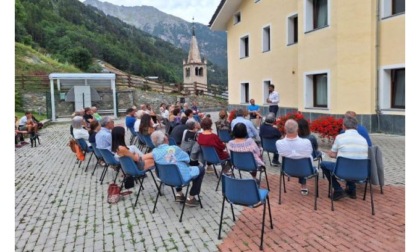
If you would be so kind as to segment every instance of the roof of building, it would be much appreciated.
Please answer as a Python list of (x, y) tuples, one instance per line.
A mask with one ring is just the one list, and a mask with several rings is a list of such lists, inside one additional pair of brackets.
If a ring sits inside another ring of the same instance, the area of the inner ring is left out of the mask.
[(208, 26), (213, 30), (217, 30), (224, 31), (226, 30), (226, 25), (229, 20), (231, 20), (232, 16), (238, 9), (242, 1), (243, 0), (231, 0), (227, 1), (225, 0), (221, 0), (217, 8), (210, 21)]
[(195, 30), (193, 26), (192, 36), (190, 44), (189, 54), (188, 55), (187, 64), (195, 63), (199, 63), (201, 64), (202, 62), (198, 46), (197, 40), (195, 34)]

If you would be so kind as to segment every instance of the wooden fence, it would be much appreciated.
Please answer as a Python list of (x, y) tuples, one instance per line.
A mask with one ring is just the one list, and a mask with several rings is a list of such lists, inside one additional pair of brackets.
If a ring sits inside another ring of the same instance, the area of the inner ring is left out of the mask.
[[(164, 93), (172, 93), (182, 95), (201, 95), (221, 98), (223, 99), (227, 99), (226, 95), (224, 95), (226, 88), (222, 87), (197, 83), (183, 83), (185, 84), (177, 83), (167, 83), (151, 81), (135, 75), (116, 74), (116, 87), (128, 87), (139, 88), (143, 90), (149, 90)], [(50, 81), (48, 75), (15, 75), (15, 88), (19, 90), (23, 90), (46, 91), (50, 90)]]

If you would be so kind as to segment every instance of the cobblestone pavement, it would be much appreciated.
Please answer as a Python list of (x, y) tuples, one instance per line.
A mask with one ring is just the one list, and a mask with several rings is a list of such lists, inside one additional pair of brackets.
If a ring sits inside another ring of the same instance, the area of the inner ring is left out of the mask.
[[(261, 208), (250, 210), (235, 206), (236, 225), (226, 210), (221, 241), (217, 239), (222, 200), (221, 191), (215, 191), (217, 180), (215, 174), (205, 174), (201, 196), (204, 208), (185, 208), (182, 224), (178, 221), (182, 206), (174, 201), (170, 188), (164, 187), (164, 196), (159, 198), (156, 213), (152, 213), (153, 206), (157, 191), (150, 176), (145, 179), (145, 190), (141, 191), (138, 205), (133, 207), (139, 186), (133, 187), (133, 194), (126, 196), (117, 204), (111, 205), (106, 202), (108, 184), (113, 180), (115, 173), (110, 168), (102, 186), (98, 180), (103, 168), (99, 167), (93, 176), (91, 174), (96, 161), (93, 156), (87, 172), (83, 172), (88, 161), (83, 162), (80, 169), (75, 161), (75, 156), (67, 145), (69, 133), (69, 123), (50, 125), (41, 131), (41, 145), (33, 148), (27, 145), (15, 150), (15, 251), (219, 251), (227, 251), (254, 250), (259, 241)], [(295, 195), (298, 190), (296, 183), (291, 182), (287, 184), (288, 192), (284, 197), (284, 204), (277, 205), (279, 167), (268, 167), (275, 229), (266, 228), (265, 250), (310, 250), (323, 248), (330, 251), (347, 249), (354, 250), (348, 243), (365, 239), (366, 234), (376, 234), (378, 229), (387, 231), (370, 239), (371, 244), (364, 248), (354, 247), (358, 250), (404, 250), (404, 173), (405, 169), (404, 154), (405, 137), (373, 134), (372, 141), (381, 147), (384, 154), (386, 181), (385, 191), (382, 196), (375, 185), (375, 199), (376, 215), (371, 217), (369, 201), (356, 200), (357, 204), (345, 204), (349, 199), (337, 203), (336, 212), (331, 212), (328, 199), (325, 194), (325, 180), (321, 180), (318, 210), (313, 211), (313, 200), (311, 192), (308, 197), (297, 200), (288, 197)], [(340, 234), (341, 242), (333, 240), (334, 233)], [(395, 244), (388, 247), (381, 245), (386, 240)], [(377, 224), (377, 220), (388, 219), (386, 223)], [(211, 113), (213, 119), (217, 118), (217, 113)], [(315, 243), (308, 242), (308, 238), (315, 239)], [(116, 124), (124, 122), (117, 119)], [(351, 232), (357, 233), (350, 237)], [(308, 183), (310, 188), (314, 184)]]

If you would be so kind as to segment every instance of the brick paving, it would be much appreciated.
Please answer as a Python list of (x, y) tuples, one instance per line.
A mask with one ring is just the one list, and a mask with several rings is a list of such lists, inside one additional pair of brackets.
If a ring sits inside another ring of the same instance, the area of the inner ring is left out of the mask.
[[(69, 133), (69, 123), (50, 125), (41, 131), (41, 145), (35, 148), (27, 146), (15, 150), (15, 251), (22, 251), (251, 251), (258, 250), (261, 224), (262, 208), (250, 209), (235, 206), (236, 221), (234, 224), (230, 211), (225, 211), (222, 240), (217, 239), (222, 199), (221, 191), (215, 192), (216, 178), (214, 174), (205, 174), (202, 189), (203, 209), (186, 207), (182, 223), (178, 221), (182, 206), (174, 201), (170, 188), (165, 187), (164, 196), (159, 198), (156, 213), (151, 213), (157, 191), (150, 176), (145, 179), (145, 189), (141, 193), (138, 205), (133, 207), (138, 187), (133, 188), (133, 194), (124, 197), (118, 204), (112, 205), (106, 203), (107, 188), (116, 173), (110, 168), (102, 186), (98, 181), (102, 167), (91, 177), (95, 161), (93, 157), (86, 174), (84, 170), (87, 160), (78, 169), (74, 155), (67, 145)], [(374, 186), (374, 195), (376, 215), (371, 216), (369, 196), (363, 202), (361, 187), (358, 188), (358, 200), (346, 198), (336, 203), (334, 213), (330, 208), (330, 202), (326, 196), (327, 180), (320, 179), (320, 194), (317, 211), (313, 210), (313, 180), (308, 181), (310, 192), (308, 196), (300, 196), (297, 180), (293, 179), (287, 183), (287, 193), (282, 195), (282, 204), (278, 206), (279, 167), (269, 167), (270, 195), (274, 226), (273, 231), (266, 226), (264, 247), (265, 251), (279, 250), (308, 251), (404, 251), (405, 239), (405, 137), (377, 134), (372, 134), (372, 141), (381, 147), (384, 154), (385, 170), (385, 181), (384, 194), (380, 195), (378, 186)], [(217, 118), (215, 113), (211, 113), (213, 119)], [(116, 124), (124, 122), (118, 119)]]

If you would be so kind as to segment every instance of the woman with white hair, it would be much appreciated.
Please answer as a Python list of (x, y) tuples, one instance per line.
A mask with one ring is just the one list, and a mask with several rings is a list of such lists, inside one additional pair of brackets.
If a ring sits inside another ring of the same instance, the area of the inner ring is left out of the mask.
[(76, 116), (72, 119), (73, 135), (76, 140), (79, 139), (84, 139), (88, 146), (92, 146), (91, 145), (89, 141), (89, 132), (84, 128), (85, 124), (85, 120), (80, 116)]

